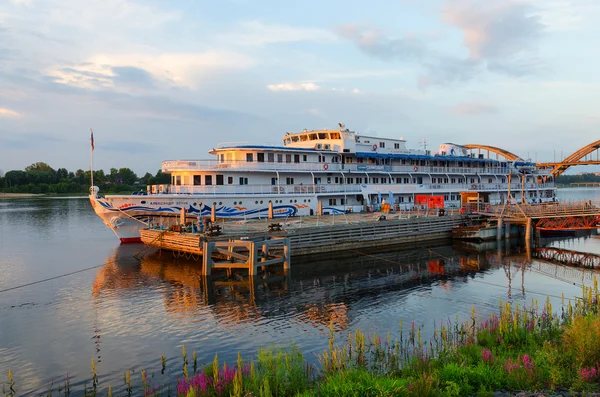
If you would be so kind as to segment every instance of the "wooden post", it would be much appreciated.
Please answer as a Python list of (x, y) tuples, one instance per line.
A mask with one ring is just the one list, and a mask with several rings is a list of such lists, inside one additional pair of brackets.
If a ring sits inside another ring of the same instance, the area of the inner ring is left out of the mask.
[(214, 202), (211, 208), (211, 223), (215, 223), (216, 221), (216, 206)]
[(322, 203), (319, 199), (318, 203), (318, 207), (317, 214), (320, 216), (324, 215), (323, 214), (323, 210)]
[(498, 219), (497, 230), (497, 239), (498, 241), (502, 239), (502, 230), (503, 222), (502, 218), (500, 218)]
[(526, 227), (525, 238), (528, 244), (529, 243), (530, 245), (531, 241), (531, 234), (533, 226), (532, 223), (532, 219), (530, 218), (527, 219)]
[(204, 276), (210, 276), (211, 274), (212, 262), (212, 245), (214, 244), (209, 242), (205, 241), (202, 243), (203, 247), (203, 262), (202, 267)]
[(249, 248), (248, 269), (248, 273), (250, 277), (256, 276), (257, 272), (257, 245), (253, 242), (251, 242)]
[(272, 201), (269, 201), (268, 206), (268, 219), (273, 219), (273, 205)]
[(505, 228), (505, 239), (508, 240), (510, 239), (511, 230), (511, 224), (507, 222), (506, 221)]
[[(289, 238), (285, 238), (284, 243), (283, 252), (284, 264), (283, 262), (284, 272), (287, 272), (286, 273), (290, 270), (291, 266), (291, 262), (290, 258), (291, 252), (291, 243)], [(290, 274), (286, 274), (287, 277)]]
[(180, 224), (183, 225), (185, 224), (185, 209), (183, 208), (181, 208), (180, 215)]

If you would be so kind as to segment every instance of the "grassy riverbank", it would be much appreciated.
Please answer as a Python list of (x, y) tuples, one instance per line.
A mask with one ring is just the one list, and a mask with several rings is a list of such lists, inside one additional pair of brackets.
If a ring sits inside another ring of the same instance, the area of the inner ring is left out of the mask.
[[(293, 346), (285, 350), (261, 350), (253, 361), (246, 361), (239, 355), (236, 363), (225, 364), (215, 357), (213, 363), (205, 367), (199, 367), (195, 352), (188, 356), (184, 346), (180, 360), (161, 359), (161, 373), (169, 366), (180, 368), (180, 375), (167, 384), (159, 384), (146, 371), (136, 374), (125, 372), (121, 395), (182, 396), (398, 396), (493, 396), (495, 392), (530, 390), (588, 391), (597, 390), (600, 384), (600, 312), (598, 284), (595, 280), (593, 288), (583, 288), (581, 298), (567, 301), (555, 313), (549, 300), (541, 304), (533, 300), (530, 307), (515, 307), (501, 301), (499, 312), (486, 319), (479, 319), (473, 309), (470, 321), (463, 323), (448, 320), (437, 325), (433, 337), (427, 341), (421, 339), (421, 328), (412, 323), (407, 326), (400, 322), (398, 335), (367, 336), (358, 330), (337, 341), (332, 327), (329, 337), (329, 346), (319, 357), (319, 365), (313, 366), (307, 364), (301, 352)], [(88, 383), (86, 395), (114, 395), (109, 385), (100, 385), (92, 360), (92, 376)], [(46, 395), (69, 395), (73, 392), (67, 379), (51, 387)], [(20, 393), (10, 374), (3, 388), (4, 395), (15, 396)]]

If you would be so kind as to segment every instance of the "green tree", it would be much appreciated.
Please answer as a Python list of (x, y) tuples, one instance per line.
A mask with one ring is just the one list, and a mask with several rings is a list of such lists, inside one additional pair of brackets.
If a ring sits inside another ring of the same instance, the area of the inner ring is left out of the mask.
[(131, 169), (127, 168), (121, 168), (117, 171), (120, 177), (123, 184), (128, 185), (132, 185), (139, 180), (136, 174)]
[(170, 174), (164, 173), (162, 173), (162, 170), (158, 170), (155, 176), (154, 183), (155, 184), (167, 184), (171, 182), (171, 178)]
[(50, 166), (44, 162), (36, 162), (25, 168), (25, 171), (34, 171), (49, 172), (53, 173), (56, 171)]

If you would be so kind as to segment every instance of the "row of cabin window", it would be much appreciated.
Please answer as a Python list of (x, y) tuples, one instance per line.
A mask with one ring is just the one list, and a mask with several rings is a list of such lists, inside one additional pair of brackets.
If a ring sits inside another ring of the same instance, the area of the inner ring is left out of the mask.
[[(406, 203), (404, 202), (411, 203), (412, 201), (412, 196), (404, 197), (405, 196), (401, 196), (397, 199), (396, 203)], [(455, 201), (460, 199), (460, 195), (444, 195), (444, 200), (447, 201)], [(331, 206), (337, 205), (337, 199), (333, 198), (329, 198), (329, 205), (333, 205)], [(340, 199), (340, 205), (344, 205), (348, 204), (347, 200), (343, 199)]]
[[(344, 184), (342, 183), (351, 184), (355, 183), (360, 184), (364, 183), (383, 184), (391, 183), (403, 184), (416, 183), (420, 184), (423, 183), (423, 177), (412, 178), (404, 177), (389, 178), (383, 177), (362, 178), (364, 177), (349, 177), (345, 178), (341, 177), (326, 177), (327, 183)], [(218, 174), (215, 177), (215, 185), (224, 185), (224, 175)], [(202, 175), (193, 175), (193, 185), (202, 185)], [(204, 175), (204, 185), (213, 185), (213, 175)], [(437, 178), (433, 177), (431, 183), (449, 183), (449, 178)], [(181, 176), (173, 176), (173, 185), (182, 185)], [(465, 183), (465, 178), (450, 178), (450, 183)], [(239, 177), (238, 181), (240, 185), (248, 185), (248, 177)], [(294, 177), (286, 177), (286, 185), (294, 185)], [(227, 184), (231, 186), (234, 182), (234, 177), (230, 176), (227, 179)], [(318, 184), (322, 183), (322, 178), (318, 177), (314, 179), (314, 183)], [(277, 177), (270, 180), (272, 185), (278, 185)], [(479, 183), (475, 178), (470, 178), (470, 183)], [(487, 183), (493, 183), (493, 178), (489, 178)], [(502, 178), (502, 183), (505, 183), (505, 178)]]
[[(307, 162), (309, 157), (305, 154), (277, 154), (277, 163), (284, 163), (284, 155), (285, 157), (285, 163), (294, 163)], [(447, 164), (443, 161), (433, 161), (428, 164), (426, 160), (408, 160), (404, 159), (400, 161), (402, 165), (414, 165), (440, 167), (450, 167), (449, 162)], [(360, 164), (364, 163), (373, 164), (380, 164), (391, 165), (389, 159), (380, 160), (369, 158), (356, 158), (356, 163)], [(457, 162), (456, 168), (457, 167), (479, 168), (469, 163)], [(265, 162), (265, 153), (256, 153), (256, 162)], [(246, 153), (246, 162), (254, 162), (254, 153)], [(275, 153), (267, 153), (267, 162), (275, 162)], [(350, 164), (354, 162), (354, 158), (351, 156), (344, 156), (344, 162)], [(325, 155), (318, 155), (318, 163), (325, 163), (327, 160)], [(331, 157), (331, 163), (339, 163), (340, 157), (336, 155)], [(492, 168), (491, 164), (484, 164), (481, 168)], [(221, 154), (220, 161), (225, 163), (225, 155)], [(500, 168), (506, 168), (506, 163), (501, 163)]]

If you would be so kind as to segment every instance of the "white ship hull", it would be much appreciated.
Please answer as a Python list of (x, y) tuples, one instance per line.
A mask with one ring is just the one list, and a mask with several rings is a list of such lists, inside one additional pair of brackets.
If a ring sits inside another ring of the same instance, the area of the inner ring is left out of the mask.
[[(93, 193), (89, 198), (93, 208), (98, 216), (102, 219), (106, 226), (112, 230), (122, 243), (133, 243), (140, 242), (140, 230), (148, 227), (149, 223), (159, 223), (166, 226), (178, 223), (183, 208), (186, 217), (198, 218), (211, 216), (213, 201), (215, 204), (215, 217), (220, 218), (251, 219), (268, 218), (269, 197), (214, 197), (166, 195), (154, 196), (115, 196), (103, 197)], [(273, 216), (279, 218), (314, 215), (317, 211), (317, 201), (316, 196), (290, 197), (273, 199)], [(341, 209), (324, 207), (322, 211), (330, 213), (343, 213)], [(211, 199), (210, 206), (202, 201)]]

